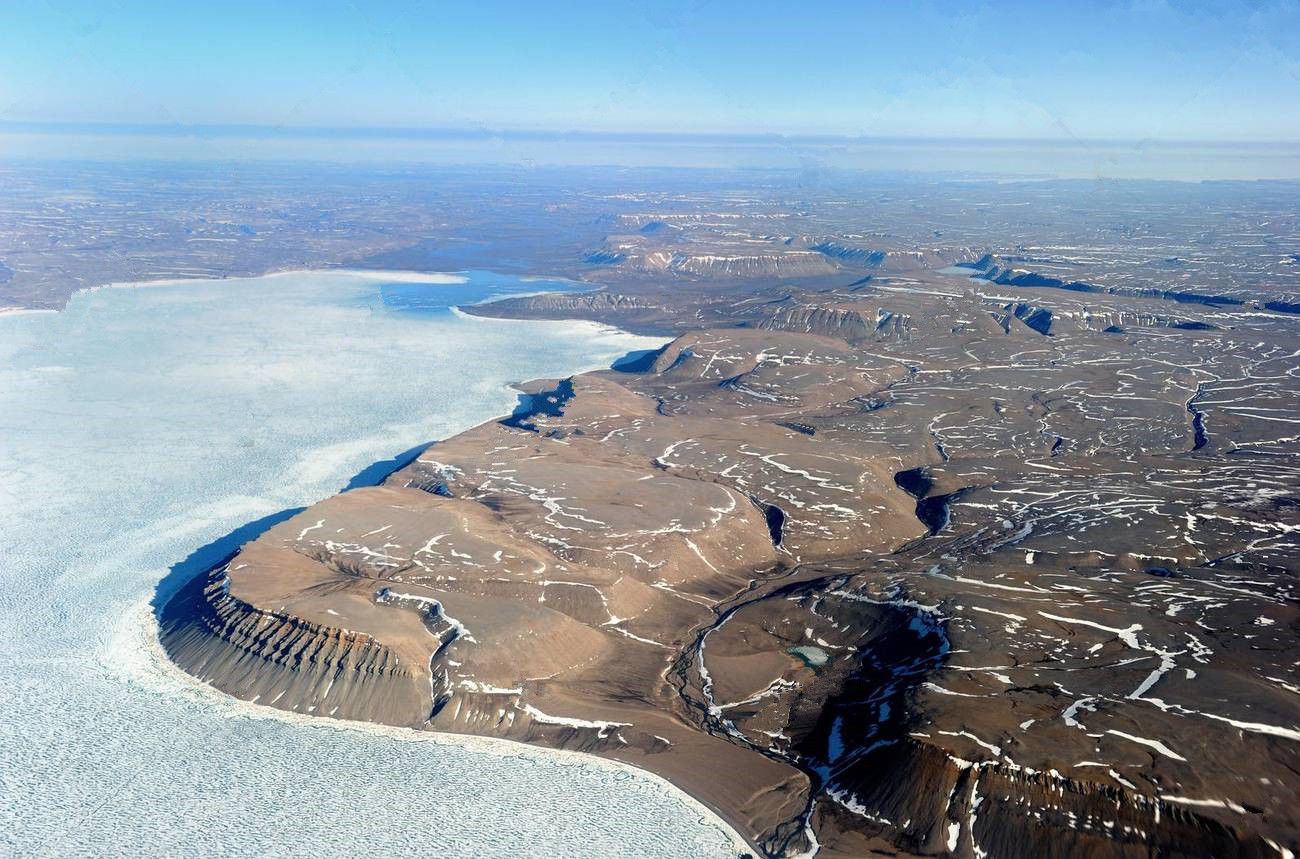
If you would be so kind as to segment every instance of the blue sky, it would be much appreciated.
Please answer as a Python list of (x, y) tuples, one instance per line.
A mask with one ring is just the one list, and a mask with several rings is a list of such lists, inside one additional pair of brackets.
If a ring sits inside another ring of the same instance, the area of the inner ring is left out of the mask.
[(900, 2), (749, 3), (656, 1), (640, 4), (539, 2), (403, 3), (361, 0), (354, 2), (40, 2), (0, 0), (0, 121), (449, 127), (580, 130), (1139, 140), (1300, 140), (1300, 0), (1280, 2)]

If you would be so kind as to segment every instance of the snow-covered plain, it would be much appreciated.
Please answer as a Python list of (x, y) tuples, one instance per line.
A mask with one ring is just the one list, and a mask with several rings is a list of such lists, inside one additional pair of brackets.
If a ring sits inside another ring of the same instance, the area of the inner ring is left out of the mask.
[(233, 701), (187, 681), (159, 657), (149, 604), (158, 583), (193, 552), (254, 520), (329, 496), (368, 465), (510, 410), (516, 400), (507, 383), (604, 366), (623, 353), (660, 344), (587, 323), (468, 320), (446, 309), (494, 295), (537, 290), (537, 283), (475, 271), (462, 283), (351, 273), (307, 273), (77, 293), (63, 313), (0, 317), (0, 760), (0, 853), (26, 856), (131, 855), (735, 856), (734, 836), (701, 807), (653, 776), (591, 757), (288, 716)]

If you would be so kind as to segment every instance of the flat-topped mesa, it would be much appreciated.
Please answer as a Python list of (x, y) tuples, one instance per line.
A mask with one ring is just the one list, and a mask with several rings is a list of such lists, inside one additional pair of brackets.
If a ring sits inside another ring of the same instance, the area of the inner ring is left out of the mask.
[(959, 340), (973, 336), (983, 339), (998, 335), (1029, 341), (1086, 325), (1081, 319), (1058, 315), (1040, 303), (1008, 300), (1006, 296), (970, 296), (949, 287), (936, 291), (922, 307), (898, 294), (916, 283), (910, 279), (893, 277), (874, 280), (851, 287), (850, 293), (828, 294), (795, 292), (786, 301), (771, 303), (768, 314), (756, 324), (760, 329), (805, 333), (838, 339), (855, 347), (868, 348), (871, 343), (933, 344), (951, 338)]
[(736, 279), (748, 277), (802, 277), (831, 275), (839, 271), (839, 267), (825, 255), (813, 250), (793, 250), (783, 247), (771, 247), (760, 252), (738, 248), (720, 252), (694, 253), (687, 251), (656, 250), (637, 247), (638, 241), (625, 241), (620, 237), (611, 237), (611, 241), (586, 256), (587, 261), (643, 274), (656, 274), (695, 279)]
[[(296, 712), (399, 725), (421, 725), (429, 710), (427, 671), (416, 653), (407, 652), (405, 661), (399, 650), (367, 634), (330, 623), (312, 622), (295, 611), (260, 608), (231, 594), (230, 570), (228, 564), (196, 579), (174, 596), (160, 616), (160, 637), (175, 664), (196, 677), (238, 698)], [(231, 563), (250, 570), (258, 552), (253, 548)]]
[[(498, 493), (489, 481), (504, 477), (488, 467), (479, 498), (448, 497), (394, 484), (340, 494), (273, 528), (244, 549), (198, 593), (191, 589), (165, 612), (164, 640), (180, 662), (211, 683), (288, 709), (401, 724), (464, 722), (471, 717), (458, 702), (463, 693), (515, 688), (607, 659), (612, 639), (632, 635), (624, 625), (649, 613), (668, 614), (661, 603), (681, 599), (673, 589), (718, 590), (707, 578), (735, 564), (771, 561), (772, 551), (761, 514), (741, 497), (715, 485), (660, 477), (657, 486), (642, 484), (641, 495), (665, 513), (649, 527), (664, 532), (658, 541), (630, 530), (614, 534), (628, 549), (598, 549), (563, 542), (576, 511), (522, 483), (523, 475), (513, 473)], [(352, 686), (336, 682), (349, 667), (383, 679), (384, 685), (365, 706), (346, 698)], [(753, 533), (749, 556), (734, 543), (723, 548), (722, 533)], [(205, 655), (198, 643), (206, 635), (239, 656)], [(610, 476), (589, 464), (575, 475), (596, 485)], [(294, 690), (276, 698), (284, 671), (297, 674)], [(528, 435), (491, 424), (481, 430), (519, 439)], [(588, 501), (581, 516), (590, 527), (601, 505)], [(427, 461), (398, 474), (422, 474)], [(279, 634), (276, 622), (292, 625), (292, 634)], [(681, 489), (697, 490), (707, 497), (686, 497)], [(621, 504), (615, 488), (610, 510)], [(267, 668), (259, 680), (256, 659)]]

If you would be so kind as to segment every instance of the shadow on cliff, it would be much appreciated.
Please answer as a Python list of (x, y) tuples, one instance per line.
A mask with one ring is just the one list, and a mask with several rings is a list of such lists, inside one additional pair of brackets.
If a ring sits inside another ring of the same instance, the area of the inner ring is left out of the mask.
[(361, 470), (348, 481), (341, 491), (346, 492), (354, 489), (375, 486), (379, 485), (392, 474), (410, 464), (432, 444), (423, 443), (387, 459), (378, 461)]
[(306, 508), (297, 507), (280, 511), (242, 525), (223, 536), (196, 549), (187, 557), (173, 565), (157, 586), (151, 604), (156, 618), (160, 619), (165, 606), (179, 590), (195, 578), (225, 563), (246, 543), (256, 538), (272, 527), (292, 517)]
[(664, 352), (667, 346), (655, 349), (637, 350), (629, 352), (612, 363), (610, 369), (625, 373), (644, 373), (652, 368), (656, 359)]
[[(157, 586), (151, 604), (155, 617), (161, 618), (164, 608), (177, 592), (194, 579), (229, 561), (243, 545), (255, 539), (276, 525), (302, 512), (307, 507), (293, 507), (263, 517), (240, 526), (219, 538), (197, 548), (184, 559), (173, 565)], [(380, 485), (392, 474), (410, 464), (431, 445), (422, 443), (387, 459), (377, 461), (357, 472), (339, 492)], [(639, 350), (628, 353), (613, 362), (611, 369), (627, 372), (645, 372), (663, 348), (652, 350)], [(520, 402), (510, 420), (539, 413), (537, 396), (520, 395)], [(572, 397), (572, 382), (568, 381), (568, 393)]]
[[(165, 606), (179, 590), (195, 578), (229, 561), (243, 545), (257, 538), (276, 525), (291, 518), (307, 508), (299, 506), (279, 511), (244, 524), (224, 535), (196, 549), (185, 558), (173, 565), (157, 586), (151, 604), (155, 617), (160, 618)], [(344, 492), (359, 488), (379, 485), (390, 475), (414, 461), (430, 444), (424, 443), (409, 449), (393, 457), (375, 462), (355, 474), (339, 491)]]

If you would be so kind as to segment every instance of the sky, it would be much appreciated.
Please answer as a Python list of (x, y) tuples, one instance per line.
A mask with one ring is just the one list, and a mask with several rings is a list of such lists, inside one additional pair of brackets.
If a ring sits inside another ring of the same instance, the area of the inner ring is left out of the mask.
[(1300, 0), (1213, 2), (853, 2), (504, 2), (481, 0), (472, 3), (294, 0), (210, 3), (0, 0), (0, 121), (583, 130), (587, 131), (1130, 140), (1300, 140)]

